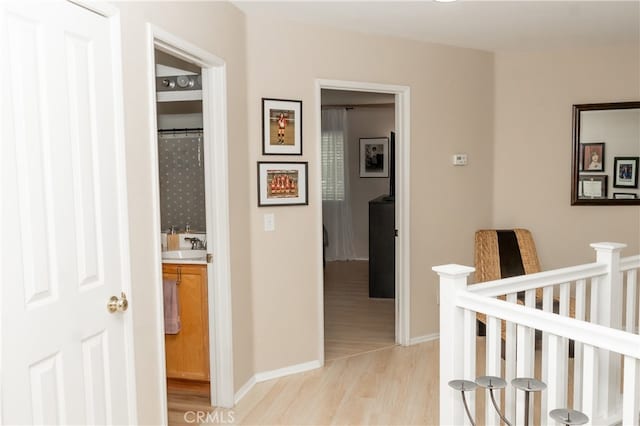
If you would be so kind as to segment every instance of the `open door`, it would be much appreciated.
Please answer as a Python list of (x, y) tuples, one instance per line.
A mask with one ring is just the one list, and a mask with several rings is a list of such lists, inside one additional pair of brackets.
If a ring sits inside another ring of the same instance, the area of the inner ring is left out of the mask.
[(136, 422), (133, 362), (131, 346), (131, 309), (127, 310), (130, 281), (122, 127), (121, 86), (117, 77), (119, 28), (108, 18), (69, 2), (0, 2), (0, 61), (2, 65), (2, 139), (0, 155), (0, 193), (3, 230), (1, 241), (1, 331), (0, 370), (2, 377), (1, 424), (131, 424)]

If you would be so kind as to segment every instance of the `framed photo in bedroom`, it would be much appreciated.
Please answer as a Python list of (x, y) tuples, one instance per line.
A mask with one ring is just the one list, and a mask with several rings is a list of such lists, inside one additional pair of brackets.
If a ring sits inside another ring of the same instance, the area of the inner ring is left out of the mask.
[(262, 98), (262, 155), (302, 155), (302, 101), (296, 100), (273, 99), (269, 98)]
[(614, 157), (614, 178), (613, 187), (618, 188), (638, 188), (638, 169), (639, 157)]
[(258, 162), (258, 207), (273, 206), (308, 205), (308, 162)]
[(602, 199), (607, 198), (607, 175), (579, 175), (579, 199)]
[(600, 172), (605, 171), (604, 165), (605, 161), (604, 153), (605, 143), (582, 143), (581, 146), (582, 153), (581, 170), (592, 172)]
[(376, 138), (360, 138), (360, 178), (385, 178), (389, 177), (389, 138), (385, 137), (380, 137)]

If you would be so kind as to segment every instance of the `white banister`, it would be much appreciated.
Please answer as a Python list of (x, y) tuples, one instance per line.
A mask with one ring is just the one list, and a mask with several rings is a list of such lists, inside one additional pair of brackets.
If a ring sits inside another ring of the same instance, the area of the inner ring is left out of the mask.
[(623, 412), (622, 425), (639, 425), (640, 401), (640, 360), (626, 356), (624, 359), (624, 378), (623, 401)]
[(610, 351), (640, 359), (640, 335), (625, 332), (596, 324), (581, 321), (568, 317), (563, 317), (558, 315), (492, 298), (487, 298), (467, 292), (459, 292), (457, 298), (457, 306), (464, 309), (468, 309), (527, 327), (550, 333), (573, 340), (577, 340), (592, 346), (606, 348)]
[[(640, 333), (640, 290), (639, 285), (640, 255), (621, 259), (621, 251), (627, 245), (615, 243), (591, 243), (596, 252), (596, 262), (577, 266), (472, 285), (468, 285), (468, 277), (476, 269), (459, 265), (444, 265), (432, 268), (440, 277), (440, 425), (469, 425), (459, 392), (448, 387), (449, 380), (460, 379), (475, 380), (477, 355), (476, 340), (476, 326), (478, 315), (486, 316), (485, 375), (503, 376), (508, 384), (516, 377), (539, 377), (536, 371), (535, 332), (542, 331), (541, 378), (548, 388), (541, 393), (540, 420), (541, 425), (557, 424), (546, 415), (552, 409), (568, 407), (584, 412), (590, 419), (589, 424), (628, 424), (640, 426)], [(502, 412), (516, 424), (524, 424), (524, 394), (507, 385)], [(479, 423), (502, 424), (487, 395), (484, 419), (479, 419)], [(465, 395), (472, 414), (476, 415), (475, 391)], [(569, 340), (573, 342), (573, 372), (569, 371)], [(573, 400), (569, 401), (569, 377), (573, 375)], [(575, 300), (570, 297), (575, 282)], [(542, 304), (536, 299), (538, 294), (542, 294)], [(517, 298), (524, 293), (524, 304)], [(533, 409), (528, 420), (532, 425)]]
[(640, 255), (634, 255), (636, 256), (631, 256), (624, 258), (623, 257), (620, 261), (620, 270), (622, 271), (626, 271), (632, 269), (636, 269), (640, 268)]
[(524, 291), (532, 289), (550, 286), (563, 282), (571, 282), (596, 276), (607, 274), (607, 266), (601, 263), (591, 263), (589, 264), (581, 265), (519, 276), (476, 284), (468, 286), (468, 291), (481, 295), (489, 297), (495, 297), (510, 293)]
[[(627, 244), (605, 242), (590, 244), (596, 251), (596, 263), (606, 265), (607, 273), (598, 280), (598, 286), (596, 296), (598, 305), (598, 314), (597, 323), (601, 325), (615, 329), (620, 329), (622, 325), (622, 282), (620, 268), (621, 251)], [(599, 395), (598, 399), (600, 404), (597, 408), (597, 414), (605, 419), (614, 415), (620, 402), (620, 381), (619, 377), (620, 361), (620, 356), (604, 349), (599, 352), (599, 382), (603, 385), (599, 386)]]
[[(476, 269), (466, 266), (451, 264), (431, 268), (440, 276), (439, 290), (440, 294), (440, 401), (439, 407), (440, 425), (455, 425), (470, 424), (464, 413), (460, 396), (447, 385), (450, 380), (463, 378), (463, 359), (464, 347), (463, 333), (459, 332), (464, 328), (464, 311), (457, 304), (457, 298), (466, 291), (468, 276)], [(464, 377), (469, 380), (474, 380), (476, 377)]]

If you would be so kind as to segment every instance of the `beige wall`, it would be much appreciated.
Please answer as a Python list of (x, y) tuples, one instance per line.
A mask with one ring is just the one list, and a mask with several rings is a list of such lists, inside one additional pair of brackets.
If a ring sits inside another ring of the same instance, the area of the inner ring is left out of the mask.
[(495, 94), (494, 203), (494, 226), (499, 228), (526, 227), (532, 230), (543, 270), (592, 261), (596, 257), (588, 243), (602, 241), (624, 242), (630, 246), (623, 252), (628, 255), (637, 253), (640, 248), (640, 208), (636, 206), (570, 206), (572, 104), (638, 100), (640, 96), (640, 49), (636, 46), (521, 53), (500, 53), (495, 56)]
[[(364, 81), (411, 86), (411, 251), (411, 337), (438, 332), (437, 279), (430, 266), (453, 262), (470, 264), (472, 260), (474, 230), (492, 223), (493, 55), (485, 52), (383, 37), (364, 35), (317, 26), (278, 22), (252, 15), (247, 17), (248, 103), (249, 157), (251, 161), (249, 194), (256, 195), (255, 162), (259, 160), (309, 160), (310, 180), (310, 206), (300, 207), (257, 208), (255, 202), (251, 203), (252, 261), (256, 371), (265, 371), (317, 359), (319, 350), (318, 313), (322, 245), (319, 230), (321, 226), (320, 206), (315, 204), (319, 184), (314, 177), (320, 160), (316, 157), (317, 101), (314, 86), (316, 78)], [(303, 100), (303, 157), (261, 157), (261, 131), (260, 126), (261, 97)], [(453, 168), (450, 155), (464, 151), (471, 157), (469, 166)], [(263, 232), (263, 213), (275, 213), (276, 230), (272, 232)]]
[(147, 39), (145, 23), (150, 22), (224, 59), (227, 64), (230, 183), (232, 188), (241, 188), (230, 191), (232, 299), (233, 303), (234, 378), (237, 390), (253, 373), (253, 329), (250, 271), (250, 236), (247, 227), (249, 220), (249, 200), (246, 190), (250, 176), (247, 149), (246, 104), (245, 22), (243, 14), (230, 4), (215, 2), (176, 3), (116, 2), (115, 6), (121, 8), (126, 146), (130, 219), (133, 292), (132, 299), (135, 327), (136, 376), (138, 389), (139, 424), (160, 424), (160, 408), (159, 356), (155, 339), (159, 326), (153, 292), (159, 291), (160, 283), (154, 281), (153, 248), (149, 245), (159, 230), (153, 228), (152, 187), (157, 184), (156, 177), (152, 176), (149, 137), (149, 99), (146, 71)]

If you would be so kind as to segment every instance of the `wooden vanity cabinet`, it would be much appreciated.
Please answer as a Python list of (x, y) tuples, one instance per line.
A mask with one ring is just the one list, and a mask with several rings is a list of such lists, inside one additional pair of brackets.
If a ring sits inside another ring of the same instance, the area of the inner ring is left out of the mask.
[(206, 381), (210, 380), (209, 359), (208, 304), (207, 300), (207, 265), (191, 264), (163, 264), (163, 279), (178, 279), (178, 294), (181, 329), (177, 335), (165, 334), (166, 369), (167, 379), (181, 379)]

